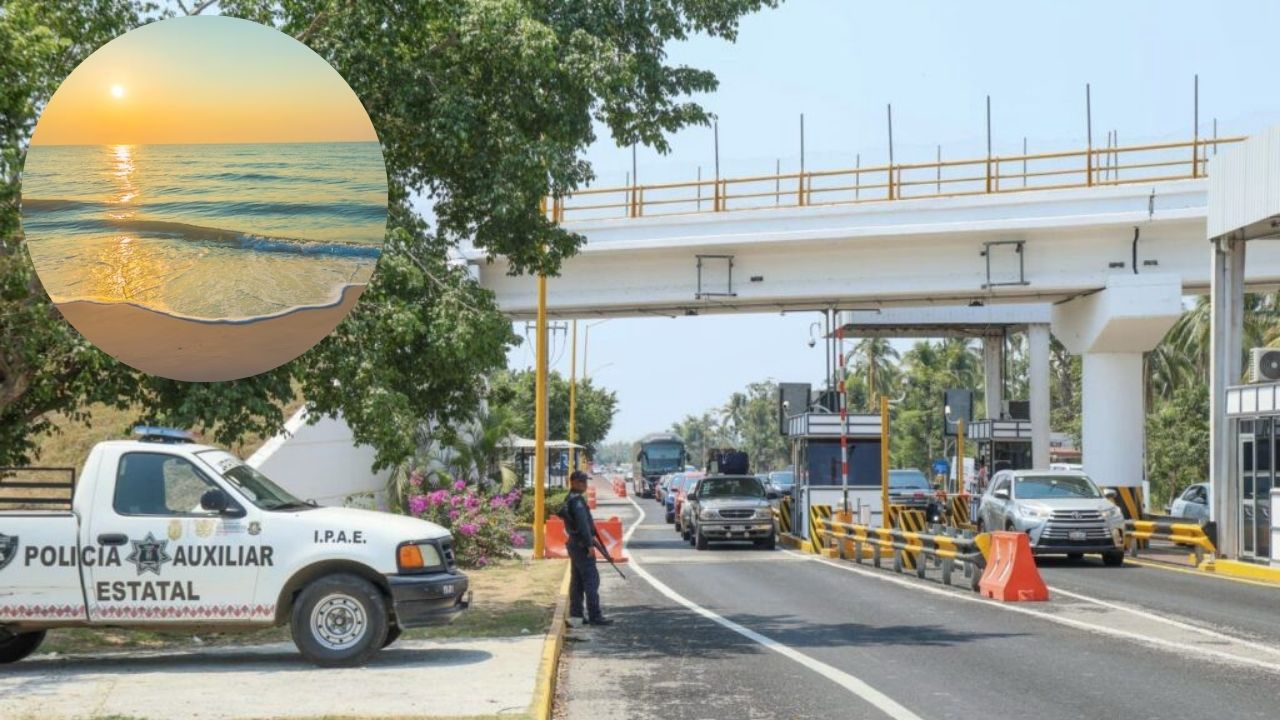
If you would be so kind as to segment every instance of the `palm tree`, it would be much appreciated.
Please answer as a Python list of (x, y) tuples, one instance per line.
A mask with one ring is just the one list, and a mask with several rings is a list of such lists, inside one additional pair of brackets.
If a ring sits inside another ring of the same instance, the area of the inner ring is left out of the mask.
[(897, 365), (900, 355), (887, 339), (869, 337), (859, 341), (855, 347), (854, 355), (855, 359), (854, 372), (865, 377), (865, 385), (868, 410), (878, 409), (879, 396), (892, 394), (892, 389), (900, 374)]

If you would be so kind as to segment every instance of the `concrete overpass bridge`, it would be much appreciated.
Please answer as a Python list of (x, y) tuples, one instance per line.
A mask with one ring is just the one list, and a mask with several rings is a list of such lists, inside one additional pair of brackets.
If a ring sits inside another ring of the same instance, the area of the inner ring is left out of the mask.
[[(1254, 215), (1270, 217), (1248, 191), (1272, 164), (1280, 178), (1280, 131), (1249, 152), (1262, 156), (1256, 178), (1227, 191), (1208, 180), (1209, 158), (1241, 137), (1012, 156), (586, 190), (548, 202), (549, 218), (586, 237), (585, 247), (548, 282), (547, 315), (554, 318), (657, 316), (820, 310), (864, 310), (931, 305), (995, 307), (1012, 302), (1049, 321), (1019, 322), (1029, 338), (1034, 466), (1048, 465), (1048, 361), (1050, 332), (1083, 360), (1084, 467), (1103, 486), (1138, 486), (1144, 475), (1143, 353), (1153, 349), (1181, 313), (1183, 295), (1211, 292), (1215, 300), (1214, 398), (1239, 375), (1240, 302), (1244, 288), (1280, 285), (1280, 246), (1254, 242), (1244, 268), (1242, 242), (1278, 232), (1252, 228), (1229, 254), (1231, 236), (1213, 229), (1233, 196)], [(463, 251), (475, 275), (514, 319), (536, 317), (537, 278), (508, 276), (505, 261)], [(1214, 483), (1230, 470), (1223, 410), (1214, 407)], [(1230, 536), (1233, 491), (1215, 492), (1214, 513)], [(1224, 549), (1232, 556), (1235, 541), (1228, 536)]]
[[(548, 213), (588, 241), (580, 253), (566, 262), (560, 277), (549, 280), (548, 313), (551, 317), (680, 315), (983, 302), (1059, 302), (1101, 290), (1114, 276), (1165, 275), (1176, 278), (1183, 294), (1208, 292), (1211, 266), (1206, 230), (1208, 203), (1205, 155), (1237, 138), (1047, 154), (754, 177), (587, 190), (551, 204)], [(536, 310), (536, 278), (508, 276), (506, 263), (466, 252), (483, 285), (497, 293), (499, 304), (515, 318), (532, 318)], [(1280, 283), (1280, 248), (1261, 247), (1251, 255), (1248, 283)]]

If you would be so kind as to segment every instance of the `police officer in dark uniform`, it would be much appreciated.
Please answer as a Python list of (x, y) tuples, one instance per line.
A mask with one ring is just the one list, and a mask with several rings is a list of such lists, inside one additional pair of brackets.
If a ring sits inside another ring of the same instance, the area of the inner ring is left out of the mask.
[(588, 481), (587, 473), (578, 470), (570, 475), (570, 492), (563, 511), (567, 536), (567, 548), (572, 566), (571, 575), (569, 616), (573, 618), (584, 619), (584, 597), (586, 611), (584, 623), (592, 625), (610, 625), (613, 621), (604, 617), (601, 610), (598, 591), (600, 579), (592, 549), (597, 540), (596, 529), (585, 497)]

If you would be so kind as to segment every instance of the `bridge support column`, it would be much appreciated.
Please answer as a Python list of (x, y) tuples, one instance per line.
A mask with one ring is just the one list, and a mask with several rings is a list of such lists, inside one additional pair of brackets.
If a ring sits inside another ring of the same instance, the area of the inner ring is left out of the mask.
[(1140, 486), (1144, 476), (1145, 428), (1143, 353), (1152, 350), (1182, 313), (1180, 277), (1170, 274), (1112, 275), (1103, 290), (1054, 306), (1053, 332), (1072, 354), (1083, 354), (1082, 403), (1082, 445), (1084, 468), (1101, 487)]
[(1242, 351), (1245, 253), (1245, 240), (1228, 234), (1214, 239), (1212, 246), (1211, 306), (1210, 433), (1210, 516), (1217, 524), (1216, 550), (1221, 557), (1238, 558), (1240, 533), (1239, 526), (1240, 490), (1236, 465), (1237, 453), (1225, 407), (1227, 386), (1240, 383), (1242, 368)]
[(987, 418), (994, 419), (1003, 419), (1003, 385), (1004, 381), (1003, 362), (1003, 351), (1004, 335), (988, 335), (983, 337), (984, 389), (984, 398)]
[(1048, 324), (1029, 324), (1027, 330), (1029, 361), (1029, 399), (1032, 436), (1032, 457), (1033, 467), (1037, 469), (1047, 469), (1050, 461), (1050, 438), (1051, 432), (1050, 393), (1050, 329)]

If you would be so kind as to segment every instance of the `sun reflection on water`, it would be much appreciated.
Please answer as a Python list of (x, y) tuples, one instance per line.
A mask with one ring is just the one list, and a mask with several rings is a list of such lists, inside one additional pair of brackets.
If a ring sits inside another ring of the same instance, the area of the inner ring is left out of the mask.
[[(134, 159), (134, 145), (116, 145), (109, 147), (110, 154), (109, 163), (115, 186), (115, 195), (111, 202), (124, 206), (129, 205), (138, 193), (134, 178), (136, 167)], [(132, 218), (136, 211), (131, 207), (111, 211), (109, 215), (116, 219)]]

